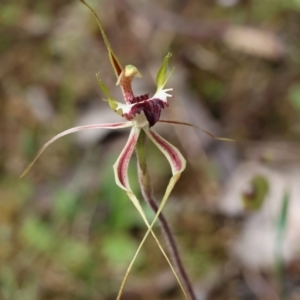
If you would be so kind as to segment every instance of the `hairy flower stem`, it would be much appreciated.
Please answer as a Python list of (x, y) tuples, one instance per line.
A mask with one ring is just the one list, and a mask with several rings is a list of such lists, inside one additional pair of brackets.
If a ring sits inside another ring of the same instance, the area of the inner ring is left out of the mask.
[[(138, 166), (138, 173), (139, 181), (142, 193), (144, 199), (154, 212), (156, 213), (158, 209), (158, 205), (155, 200), (153, 196), (151, 181), (150, 175), (148, 170), (146, 158), (146, 148), (145, 146), (147, 137), (144, 131), (141, 132), (136, 145), (136, 150)], [(177, 244), (173, 235), (170, 227), (166, 219), (161, 212), (158, 217), (159, 222), (161, 226), (163, 233), (167, 242), (172, 261), (181, 280), (186, 290), (190, 300), (196, 300), (196, 297), (190, 281), (184, 268), (178, 249)]]

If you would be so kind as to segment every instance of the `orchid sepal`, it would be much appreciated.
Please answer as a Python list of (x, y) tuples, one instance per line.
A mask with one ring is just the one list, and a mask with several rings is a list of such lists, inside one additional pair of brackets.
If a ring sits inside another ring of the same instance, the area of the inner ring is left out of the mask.
[(20, 176), (20, 178), (24, 177), (28, 172), (31, 168), (35, 162), (48, 146), (58, 139), (66, 135), (76, 132), (84, 130), (93, 129), (104, 129), (102, 128), (111, 129), (119, 129), (131, 127), (133, 123), (130, 121), (126, 122), (110, 123), (99, 124), (95, 124), (79, 126), (71, 128), (60, 133), (55, 136), (46, 143), (43, 146), (38, 152), (34, 158), (29, 164)]
[[(151, 232), (155, 239), (155, 236), (152, 229), (159, 215), (166, 203), (175, 185), (179, 179), (186, 166), (186, 161), (178, 149), (163, 138), (154, 131), (146, 127), (142, 129), (147, 135), (150, 139), (159, 149), (163, 153), (167, 159), (171, 167), (172, 172), (172, 176), (167, 187), (163, 198), (161, 202), (155, 215), (153, 220), (149, 227), (149, 222), (147, 225), (148, 229), (143, 238), (128, 268), (125, 275), (120, 288), (117, 300), (119, 300), (122, 293), (130, 271), (136, 258), (149, 234)], [(185, 299), (190, 300), (183, 285), (178, 277), (176, 272), (168, 258), (164, 253), (163, 249), (161, 249), (166, 258), (181, 289), (185, 297)], [(157, 240), (159, 248), (161, 246)]]
[(116, 162), (113, 166), (113, 168), (115, 176), (115, 180), (117, 185), (126, 192), (131, 190), (131, 189), (128, 177), (128, 172), (127, 172), (130, 159), (132, 155), (140, 132), (140, 128), (136, 127), (132, 127), (129, 137), (126, 144), (123, 149)]
[(123, 68), (119, 60), (112, 49), (112, 48), (106, 35), (101, 22), (97, 15), (91, 6), (84, 1), (86, 0), (79, 0), (91, 11), (95, 18), (99, 27), (103, 39), (108, 52), (109, 59), (117, 78), (118, 78), (121, 73), (123, 69)]
[[(113, 167), (114, 171), (116, 184), (122, 189), (123, 189), (138, 211), (145, 223), (148, 228), (148, 230), (145, 235), (130, 264), (123, 279), (121, 286), (118, 293), (117, 300), (120, 300), (122, 294), (130, 272), (140, 250), (149, 233), (151, 233), (161, 251), (168, 263), (179, 285), (182, 290), (186, 300), (188, 300), (188, 297), (184, 287), (181, 282), (172, 264), (155, 234), (152, 229), (153, 226), (157, 218), (153, 221), (151, 225), (149, 223), (141, 206), (139, 201), (131, 189), (128, 177), (128, 165), (139, 136), (141, 130), (147, 132), (149, 131), (148, 126), (141, 128), (133, 126), (130, 133), (128, 140), (121, 153), (119, 157)], [(176, 174), (171, 179), (171, 180), (166, 191), (164, 204), (168, 198), (168, 197), (179, 177), (177, 168), (172, 168), (172, 173)], [(160, 137), (163, 141), (169, 145), (172, 149), (176, 149), (182, 158), (183, 159), (182, 164), (183, 170), (185, 166), (185, 161), (177, 149), (161, 137)], [(163, 205), (159, 207), (159, 212), (163, 209)], [(157, 217), (159, 213), (155, 214)]]
[(186, 161), (185, 159), (178, 149), (162, 137), (155, 131), (151, 129), (144, 129), (144, 130), (150, 139), (166, 157), (170, 165), (172, 172), (173, 177), (177, 174), (181, 174), (184, 170), (186, 166)]

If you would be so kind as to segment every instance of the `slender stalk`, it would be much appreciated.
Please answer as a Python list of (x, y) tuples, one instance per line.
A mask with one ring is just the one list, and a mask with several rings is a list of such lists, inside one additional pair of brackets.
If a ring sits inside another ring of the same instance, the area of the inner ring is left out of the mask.
[[(148, 169), (146, 158), (146, 148), (145, 146), (147, 137), (144, 131), (142, 130), (138, 139), (136, 147), (137, 160), (138, 164), (138, 173), (139, 181), (142, 193), (144, 199), (154, 212), (156, 213), (158, 209), (158, 205), (153, 195), (150, 175)], [(196, 300), (196, 297), (190, 281), (183, 265), (175, 239), (173, 235), (170, 227), (163, 213), (159, 213), (158, 219), (160, 224), (167, 243), (172, 260), (177, 272), (180, 277), (183, 284), (184, 285), (190, 299), (191, 300)]]

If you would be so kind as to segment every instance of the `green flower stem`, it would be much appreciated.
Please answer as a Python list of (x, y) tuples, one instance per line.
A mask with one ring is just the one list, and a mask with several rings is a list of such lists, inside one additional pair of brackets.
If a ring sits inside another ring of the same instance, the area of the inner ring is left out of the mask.
[[(158, 205), (155, 200), (153, 196), (151, 181), (150, 175), (148, 170), (146, 156), (146, 148), (145, 146), (147, 138), (146, 133), (142, 130), (141, 130), (136, 146), (136, 150), (138, 166), (138, 174), (140, 186), (142, 193), (144, 199), (154, 212), (156, 213), (158, 209)], [(196, 300), (196, 297), (190, 281), (184, 268), (178, 249), (177, 244), (173, 235), (170, 227), (164, 215), (161, 212), (158, 217), (159, 222), (168, 245), (169, 251), (171, 255), (172, 260), (177, 272), (180, 276), (181, 280), (184, 285), (190, 299), (191, 300)]]

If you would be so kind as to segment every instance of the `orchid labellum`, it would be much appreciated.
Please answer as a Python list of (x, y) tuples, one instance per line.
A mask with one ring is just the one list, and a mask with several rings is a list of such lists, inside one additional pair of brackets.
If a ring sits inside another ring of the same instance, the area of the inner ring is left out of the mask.
[[(62, 132), (51, 139), (41, 148), (34, 159), (25, 170), (21, 176), (22, 177), (26, 174), (37, 159), (48, 146), (59, 138), (68, 134), (83, 130), (107, 128), (112, 129), (131, 128), (128, 140), (116, 162), (113, 167), (115, 176), (116, 184), (124, 190), (140, 214), (148, 228), (148, 230), (137, 251), (128, 269), (119, 292), (118, 299), (120, 298), (126, 281), (134, 261), (147, 236), (151, 233), (170, 266), (183, 292), (186, 299), (190, 299), (173, 266), (152, 229), (174, 186), (185, 168), (186, 162), (180, 151), (154, 131), (152, 127), (158, 122), (193, 126), (191, 124), (177, 121), (168, 121), (160, 120), (161, 110), (169, 105), (168, 98), (172, 97), (171, 93), (173, 89), (169, 88), (165, 89), (168, 80), (171, 75), (173, 70), (167, 75), (168, 66), (171, 55), (170, 53), (165, 57), (156, 77), (157, 90), (151, 98), (149, 94), (139, 95), (135, 95), (132, 90), (131, 84), (133, 79), (141, 76), (137, 68), (132, 65), (122, 66), (112, 49), (99, 19), (93, 10), (84, 0), (80, 0), (90, 9), (96, 18), (108, 51), (110, 61), (117, 78), (117, 84), (121, 87), (125, 103), (121, 103), (115, 100), (111, 95), (109, 90), (99, 77), (99, 74), (95, 74), (101, 89), (107, 99), (105, 99), (113, 110), (121, 116), (125, 118), (125, 122), (101, 124), (97, 124), (75, 127)], [(141, 133), (149, 138), (165, 156), (170, 164), (172, 172), (172, 176), (166, 189), (165, 194), (158, 208), (155, 216), (150, 225), (137, 198), (130, 187), (128, 176), (128, 165), (131, 157), (136, 147), (139, 137)]]

